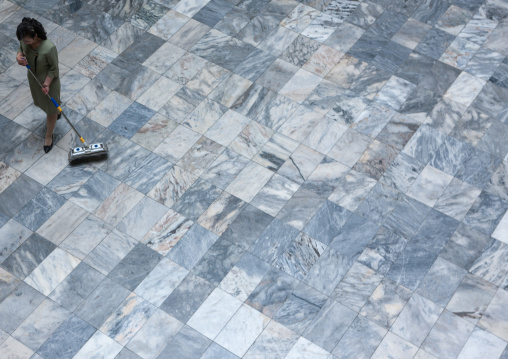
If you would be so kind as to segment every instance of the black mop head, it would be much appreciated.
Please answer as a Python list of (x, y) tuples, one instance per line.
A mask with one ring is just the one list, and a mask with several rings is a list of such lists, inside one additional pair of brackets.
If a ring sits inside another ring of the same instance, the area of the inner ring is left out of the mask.
[(86, 158), (96, 157), (103, 156), (107, 155), (108, 151), (107, 145), (103, 143), (95, 143), (97, 144), (92, 144), (88, 146), (79, 147), (71, 148), (69, 152), (68, 157), (69, 162), (71, 162)]

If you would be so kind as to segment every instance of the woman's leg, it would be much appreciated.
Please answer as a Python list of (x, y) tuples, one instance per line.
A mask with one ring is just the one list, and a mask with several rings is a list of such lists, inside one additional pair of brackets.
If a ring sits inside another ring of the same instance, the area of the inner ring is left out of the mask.
[(47, 131), (46, 133), (44, 145), (46, 146), (50, 146), (52, 142), (52, 135), (56, 124), (57, 118), (57, 114), (53, 114), (55, 115), (47, 115)]

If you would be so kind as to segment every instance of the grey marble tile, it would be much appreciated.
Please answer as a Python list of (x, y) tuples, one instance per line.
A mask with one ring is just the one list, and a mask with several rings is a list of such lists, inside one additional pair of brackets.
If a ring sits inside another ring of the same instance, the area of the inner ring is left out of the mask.
[(112, 34), (122, 22), (121, 20), (101, 11), (93, 6), (87, 4), (80, 8), (76, 13), (76, 18), (67, 18), (62, 24), (62, 26), (68, 29), (72, 29), (76, 33), (92, 41), (100, 43)]
[[(424, 350), (431, 354), (448, 357), (456, 357), (474, 329), (474, 325), (459, 317), (445, 310), (429, 334), (422, 346)], [(445, 334), (451, 327), (456, 328), (452, 335)]]
[(190, 271), (218, 239), (217, 235), (196, 224), (194, 224), (191, 228), (177, 244), (173, 248), (169, 253), (167, 257)]
[[(423, 222), (418, 232), (403, 250), (398, 258), (391, 267), (386, 276), (392, 279), (412, 290), (415, 290), (421, 282), (437, 257), (439, 253), (458, 226), (458, 221), (455, 220), (432, 209), (427, 217)], [(423, 242), (421, 238), (432, 238), (432, 240)], [(433, 237), (432, 233), (436, 233), (439, 230), (439, 237)]]
[(482, 47), (477, 51), (473, 57), (468, 63), (464, 70), (480, 78), (485, 80), (490, 79), (496, 70), (503, 60), (503, 55), (500, 54), (487, 48)]
[(507, 247), (505, 243), (492, 239), (487, 242), (480, 255), (470, 269), (470, 272), (496, 285), (501, 285), (502, 279), (506, 274), (507, 270), (499, 260), (507, 252)]
[(473, 14), (466, 9), (455, 5), (451, 5), (441, 16), (435, 24), (436, 27), (442, 30), (454, 35), (458, 35), (471, 18)]
[(174, 356), (192, 359), (198, 359), (205, 352), (211, 341), (201, 334), (188, 326), (184, 326), (171, 340), (158, 357), (162, 359), (168, 359)]
[[(462, 72), (444, 95), (449, 98), (466, 106), (469, 106), (477, 97), (482, 90), (486, 83), (484, 80), (475, 77), (466, 72)], [(479, 102), (481, 107), (481, 102), (484, 102), (484, 98), (479, 98), (478, 102)]]
[(0, 239), (2, 247), (2, 251), (0, 251), (0, 261), (3, 261), (9, 257), (27, 238), (31, 236), (33, 232), (31, 231), (14, 220), (11, 219), (0, 229), (2, 236)]
[(378, 286), (360, 312), (360, 314), (366, 317), (372, 321), (386, 328), (391, 327), (410, 298), (412, 293), (407, 289), (386, 278)]
[(434, 108), (428, 116), (424, 122), (426, 124), (444, 133), (449, 134), (460, 120), (466, 110), (465, 106), (464, 106), (446, 98), (443, 98)]
[(232, 224), (230, 225), (221, 238), (238, 245), (246, 251), (272, 221), (273, 217), (265, 213), (253, 206), (248, 205), (238, 216)]
[(298, 146), (298, 142), (279, 133), (276, 133), (260, 150), (253, 159), (253, 161), (267, 168), (272, 171), (277, 171), (297, 148)]
[(275, 315), (274, 320), (282, 324), (297, 334), (302, 334), (313, 319), (327, 301), (327, 297), (314, 289), (303, 284), (300, 284), (295, 290), (284, 304)]
[(108, 275), (109, 278), (124, 286), (130, 290), (134, 290), (139, 284), (157, 264), (161, 260), (162, 256), (156, 252), (141, 244), (138, 244), (126, 255)]
[(286, 301), (298, 284), (298, 280), (276, 269), (271, 269), (246, 300), (245, 303), (271, 318), (273, 317)]
[(201, 214), (213, 203), (220, 194), (222, 190), (204, 180), (199, 180), (192, 185), (175, 204), (173, 209), (194, 221), (198, 219)]
[[(277, 216), (278, 219), (300, 230), (305, 226), (320, 207), (325, 201), (323, 198), (307, 190), (300, 188), (286, 204), (282, 209)], [(304, 203), (304, 207), (300, 206)]]
[(292, 196), (299, 188), (298, 184), (277, 174), (273, 176), (251, 202), (252, 205), (275, 217), (278, 213)]
[(354, 263), (352, 259), (343, 255), (335, 250), (330, 248), (328, 248), (316, 263), (304, 280), (305, 283), (323, 293), (330, 296), (332, 292), (349, 270)]
[[(15, 169), (18, 171), (24, 172), (39, 159), (44, 154), (43, 149), (41, 146), (43, 139), (37, 135), (31, 134), (22, 142), (16, 147), (7, 152), (2, 154), (3, 160), (4, 163), (12, 168), (10, 171), (13, 171)], [(4, 182), (3, 186), (9, 184)]]
[(275, 95), (275, 93), (267, 88), (261, 86), (257, 84), (254, 84), (248, 89), (235, 101), (231, 107), (231, 109), (236, 111), (243, 115), (252, 119), (256, 117)]
[(357, 314), (357, 313), (346, 307), (336, 302), (329, 300), (309, 325), (303, 336), (328, 351), (331, 351), (353, 321)]
[(392, 76), (374, 98), (374, 101), (380, 102), (389, 106), (396, 110), (399, 110), (404, 102), (405, 102), (416, 87), (417, 86), (412, 83), (396, 76)]
[(456, 173), (456, 178), (468, 183), (480, 189), (484, 188), (501, 162), (499, 158), (483, 151), (477, 149), (464, 163), (462, 168)]
[(458, 220), (462, 220), (479, 195), (481, 190), (464, 182), (454, 178), (435, 205), (434, 208), (447, 215)]
[(210, 139), (203, 136), (197, 141), (176, 164), (185, 170), (190, 172), (199, 177), (203, 172), (207, 170), (210, 164), (214, 162), (224, 149), (224, 147), (218, 143)]
[(448, 303), (461, 283), (467, 273), (464, 269), (440, 257), (438, 257), (418, 287), (417, 292), (421, 295), (442, 307), (446, 307)]
[(346, 91), (332, 108), (328, 114), (328, 116), (337, 121), (346, 125), (351, 125), (354, 121), (361, 113), (370, 102), (367, 98), (355, 94), (354, 92)]
[(267, 325), (265, 329), (247, 352), (244, 358), (249, 359), (258, 359), (262, 358), (266, 355), (269, 355), (274, 358), (281, 359), (285, 357), (289, 352), (298, 339), (298, 335), (284, 326), (275, 321), (272, 321)]
[[(504, 104), (508, 99), (508, 89), (494, 84), (490, 81), (488, 81), (483, 88), (473, 103), (474, 108), (479, 111), (492, 117), (493, 118), (497, 118), (502, 112), (505, 107)], [(500, 120), (502, 121), (502, 116)]]
[(21, 281), (13, 275), (5, 270), (4, 269), (0, 269), (1, 280), (0, 285), (0, 300), (4, 301), (6, 297), (8, 297), (11, 293), (14, 290), (20, 285)]
[(1, 266), (17, 277), (23, 280), (28, 275), (54, 250), (55, 245), (36, 233), (34, 233), (28, 238), (8, 257), (3, 262)]
[(386, 219), (386, 218), (393, 210), (402, 196), (401, 192), (387, 185), (379, 183), (378, 182), (367, 196), (355, 213), (356, 213), (369, 220), (379, 225), (381, 225)]
[(0, 193), (0, 211), (10, 217), (15, 215), (41, 191), (43, 187), (37, 182), (27, 176), (22, 174), (8, 187)]
[(347, 359), (358, 358), (370, 358), (387, 332), (387, 330), (374, 323), (362, 316), (358, 316), (353, 322), (339, 342), (333, 351), (333, 354), (341, 358)]
[(271, 99), (255, 118), (257, 122), (274, 130), (278, 130), (291, 115), (299, 107), (297, 103), (285, 97), (278, 94)]
[(71, 201), (83, 208), (89, 211), (95, 210), (115, 189), (120, 183), (119, 181), (104, 172), (99, 170), (80, 188), (75, 192), (71, 198)]
[(139, 103), (135, 102), (124, 111), (119, 117), (117, 117), (109, 127), (109, 129), (122, 136), (129, 138), (133, 137), (136, 132), (152, 118), (155, 113), (154, 111)]
[(17, 288), (0, 303), (0, 315), (2, 325), (1, 329), (9, 333), (14, 332), (18, 326), (44, 301), (44, 296), (40, 293), (25, 283), (21, 283)]
[(477, 148), (484, 151), (488, 152), (493, 155), (499, 157), (504, 158), (508, 152), (508, 147), (502, 139), (506, 137), (508, 133), (508, 124), (505, 124), (494, 119), (491, 124), (478, 144)]
[(380, 103), (373, 102), (367, 106), (364, 110), (351, 125), (350, 127), (355, 130), (365, 135), (375, 138), (383, 129), (388, 123), (394, 115), (395, 111), (388, 106), (384, 105)]
[(238, 64), (238, 65), (233, 71), (234, 73), (239, 75), (248, 80), (254, 81), (263, 74), (276, 59), (276, 57), (266, 52), (259, 49), (256, 49), (246, 56), (244, 60)]
[(424, 219), (425, 219), (431, 208), (424, 204), (405, 195), (398, 203), (394, 210), (391, 213), (384, 224), (384, 227), (399, 235), (403, 236), (405, 238), (410, 239), (415, 235)]
[(69, 359), (73, 357), (92, 335), (96, 330), (94, 327), (82, 320), (77, 316), (71, 315), (58, 327), (44, 344), (38, 349), (37, 353), (44, 357), (56, 357)]
[(428, 31), (426, 35), (418, 45), (415, 50), (434, 59), (438, 59), (448, 47), (451, 43), (455, 37), (454, 36), (436, 28), (433, 28)]
[(238, 357), (221, 346), (213, 342), (207, 349), (203, 354), (200, 359), (217, 359), (221, 358), (228, 359), (237, 359)]
[[(336, 301), (355, 311), (359, 312), (381, 281), (383, 277), (371, 269), (357, 262), (354, 264), (346, 275), (334, 290), (330, 297)], [(343, 342), (340, 350), (345, 350)]]
[(502, 305), (503, 301), (506, 300), (506, 292), (502, 290), (498, 290), (495, 296), (491, 302), (479, 324), (483, 328), (487, 329), (492, 333), (505, 340), (507, 339), (505, 330), (506, 326), (506, 316), (503, 312)]
[(351, 213), (346, 209), (332, 202), (328, 201), (323, 204), (303, 230), (305, 233), (327, 245), (334, 241), (338, 235), (342, 232), (344, 224), (346, 223)]
[[(283, 56), (283, 60), (291, 63), (295, 63), (294, 62), (289, 53), (295, 49), (293, 47), (287, 51), (289, 52), (284, 55), (286, 49), (298, 38), (298, 34), (286, 28), (281, 26), (277, 26), (266, 36), (262, 42), (257, 45), (258, 48), (268, 52), (276, 56)], [(299, 48), (301, 47), (297, 44), (293, 44)], [(319, 45), (313, 44), (317, 47)], [(297, 65), (296, 63), (293, 65)]]
[(402, 150), (420, 126), (420, 121), (409, 115), (405, 114), (403, 115), (397, 112), (389, 121), (377, 136), (376, 139), (385, 144), (392, 146), (398, 150)]
[(469, 108), (459, 120), (457, 120), (455, 125), (451, 131), (450, 135), (458, 139), (469, 143), (475, 146), (479, 143), (485, 132), (491, 124), (493, 120), (488, 116), (478, 111), (473, 108)]
[(343, 176), (349, 171), (349, 168), (341, 163), (336, 161), (329, 157), (325, 157), (312, 173), (303, 184), (302, 188), (310, 191), (320, 196), (325, 198), (331, 195), (331, 194), (341, 181)]
[(277, 92), (298, 72), (298, 67), (292, 64), (287, 62), (280, 59), (277, 59), (257, 78), (256, 83), (269, 89), (273, 91)]
[(382, 227), (376, 234), (372, 240), (365, 249), (358, 259), (359, 262), (384, 275), (388, 272), (395, 261), (399, 256), (399, 255), (405, 248), (408, 242), (408, 240), (403, 237), (392, 232)]
[(44, 187), (40, 192), (23, 207), (13, 218), (19, 223), (31, 230), (35, 231), (47, 220), (65, 203), (65, 199), (54, 192)]
[(163, 303), (161, 304), (160, 308), (169, 314), (182, 322), (187, 322), (194, 313), (201, 305), (213, 290), (214, 286), (205, 280), (190, 273), (186, 277)]
[(473, 353), (478, 352), (477, 346), (486, 347), (485, 354), (497, 357), (501, 355), (503, 350), (506, 346), (506, 342), (502, 340), (490, 333), (479, 328), (475, 328), (475, 329), (466, 343), (463, 348), (459, 356), (470, 355), (465, 353)]
[(223, 192), (198, 219), (197, 223), (214, 233), (218, 235), (222, 235), (241, 212), (247, 204), (238, 198), (225, 192)]
[(421, 125), (401, 152), (411, 156), (422, 163), (426, 163), (430, 161), (446, 138), (445, 134), (427, 125)]
[(319, 48), (322, 45), (318, 42), (310, 39), (304, 36), (300, 35), (292, 42), (287, 47), (282, 53), (279, 58), (285, 61), (298, 67), (302, 67)]

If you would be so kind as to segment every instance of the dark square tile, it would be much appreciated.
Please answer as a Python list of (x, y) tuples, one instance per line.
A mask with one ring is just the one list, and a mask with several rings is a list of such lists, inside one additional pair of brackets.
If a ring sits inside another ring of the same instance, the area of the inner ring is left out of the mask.
[(234, 6), (233, 4), (225, 0), (212, 0), (209, 2), (194, 15), (193, 19), (203, 23), (213, 28)]
[(173, 207), (173, 209), (191, 220), (196, 221), (203, 213), (217, 198), (222, 192), (222, 190), (206, 181), (201, 179), (194, 183), (184, 194)]
[(435, 59), (439, 59), (444, 52), (449, 46), (456, 37), (443, 31), (436, 28), (432, 28), (427, 34), (423, 40), (418, 45), (415, 50), (423, 54)]
[(66, 202), (65, 198), (59, 195), (47, 188), (43, 188), (40, 192), (21, 209), (13, 218), (19, 223), (33, 231), (35, 231), (43, 224)]
[(26, 175), (22, 174), (8, 187), (4, 191), (0, 193), (0, 211), (9, 217), (13, 217), (43, 189), (43, 186)]
[(327, 245), (329, 245), (341, 232), (344, 225), (351, 214), (351, 212), (344, 208), (330, 201), (325, 201), (303, 230), (305, 233)]
[(377, 55), (371, 63), (381, 69), (391, 73), (395, 73), (401, 65), (405, 62), (412, 50), (408, 48), (398, 44), (392, 41), (391, 41), (386, 44), (387, 45), (382, 47)]
[(212, 341), (188, 326), (184, 326), (176, 336), (172, 338), (172, 339), (161, 353), (158, 358), (159, 359), (185, 358), (192, 359), (199, 359), (208, 347)]
[(127, 108), (124, 112), (113, 121), (109, 127), (110, 130), (129, 139), (136, 134), (139, 130), (144, 125), (155, 115), (154, 111), (141, 104), (137, 102), (135, 102)]
[(411, 16), (415, 19), (419, 21), (430, 25), (434, 25), (441, 16), (448, 8), (451, 4), (447, 1), (423, 1), (420, 5), (414, 12)]
[(402, 13), (390, 10), (385, 10), (382, 15), (378, 18), (370, 28), (369, 31), (377, 35), (382, 36), (389, 39), (396, 33), (407, 20), (409, 17)]

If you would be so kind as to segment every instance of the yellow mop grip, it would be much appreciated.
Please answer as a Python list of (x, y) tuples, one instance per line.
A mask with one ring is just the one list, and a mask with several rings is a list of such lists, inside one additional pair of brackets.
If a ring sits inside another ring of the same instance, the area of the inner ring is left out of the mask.
[(83, 143), (85, 143), (85, 141), (83, 137), (80, 137), (80, 141)]
[(61, 112), (63, 111), (61, 107), (59, 107), (61, 106), (57, 107), (58, 111)]

